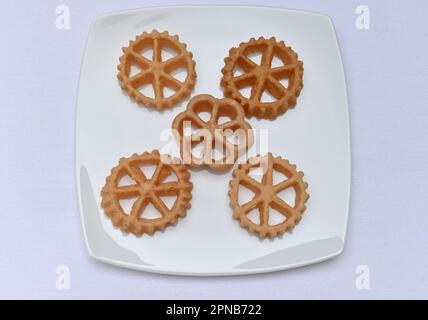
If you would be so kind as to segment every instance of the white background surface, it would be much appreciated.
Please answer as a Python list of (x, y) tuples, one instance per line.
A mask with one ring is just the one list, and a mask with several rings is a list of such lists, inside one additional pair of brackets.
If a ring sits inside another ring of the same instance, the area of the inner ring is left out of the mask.
[[(0, 8), (0, 24), (4, 37), (1, 51), (0, 162), (0, 298), (306, 298), (427, 298), (428, 276), (427, 240), (428, 220), (426, 200), (428, 186), (426, 129), (428, 120), (427, 97), (428, 64), (426, 58), (428, 46), (428, 28), (425, 20), (428, 4), (422, 0), (404, 4), (398, 1), (364, 1), (371, 8), (371, 29), (363, 32), (355, 28), (355, 9), (360, 1), (269, 1), (263, 3), (321, 12), (333, 18), (341, 47), (348, 84), (352, 137), (353, 175), (349, 229), (344, 253), (334, 260), (299, 269), (262, 275), (222, 278), (192, 278), (155, 275), (121, 269), (99, 263), (89, 257), (85, 249), (77, 206), (74, 165), (74, 127), (77, 84), (84, 47), (90, 24), (94, 17), (107, 12), (156, 4), (154, 1), (81, 1), (65, 2), (71, 9), (71, 30), (65, 31), (55, 29), (55, 7), (64, 2), (46, 1), (36, 7), (29, 1), (2, 1)], [(71, 289), (60, 291), (55, 288), (55, 267), (61, 264), (69, 266), (71, 273)], [(369, 266), (371, 273), (371, 290), (357, 290), (355, 286), (355, 268), (362, 264)]]

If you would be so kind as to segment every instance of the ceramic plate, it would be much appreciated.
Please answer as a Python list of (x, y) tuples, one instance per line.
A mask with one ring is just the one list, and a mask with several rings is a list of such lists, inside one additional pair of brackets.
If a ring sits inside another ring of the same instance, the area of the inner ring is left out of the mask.
[[(350, 134), (346, 87), (340, 51), (332, 22), (326, 15), (276, 8), (231, 6), (183, 6), (148, 8), (104, 15), (96, 19), (91, 28), (81, 72), (77, 108), (76, 139), (76, 163), (78, 191), (81, 215), (88, 251), (95, 258), (118, 266), (152, 272), (187, 275), (233, 275), (275, 271), (319, 262), (336, 256), (342, 252), (345, 239), (350, 191)], [(192, 207), (178, 224), (152, 236), (137, 237), (125, 234), (113, 226), (100, 207), (100, 191), (108, 174), (120, 157), (155, 149), (163, 150), (170, 141), (167, 132), (175, 115), (184, 110), (188, 99), (172, 109), (162, 112), (136, 105), (121, 89), (116, 78), (118, 59), (129, 40), (141, 33), (153, 29), (178, 34), (194, 56), (198, 78), (192, 95), (206, 93), (219, 97), (223, 96), (219, 84), (223, 65), (229, 49), (253, 37), (274, 36), (290, 45), (304, 62), (304, 86), (296, 107), (273, 121), (249, 119), (259, 138), (268, 143), (253, 148), (264, 148), (288, 159), (304, 172), (311, 196), (301, 222), (292, 232), (271, 240), (262, 240), (241, 227), (233, 218), (227, 193), (231, 172), (216, 175), (206, 171), (192, 171), (193, 192)]]

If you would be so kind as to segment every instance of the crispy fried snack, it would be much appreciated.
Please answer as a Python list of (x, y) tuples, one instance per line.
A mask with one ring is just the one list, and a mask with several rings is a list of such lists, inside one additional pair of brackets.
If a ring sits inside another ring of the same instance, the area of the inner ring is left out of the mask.
[[(251, 38), (249, 42), (241, 43), (238, 48), (232, 48), (229, 52), (229, 56), (225, 59), (225, 65), (222, 70), (223, 76), (221, 83), (225, 96), (237, 100), (243, 107), (247, 117), (254, 116), (258, 118), (263, 118), (273, 120), (277, 117), (296, 105), (296, 101), (303, 86), (302, 78), (303, 72), (303, 62), (298, 60), (298, 55), (289, 47), (287, 47), (283, 41), (277, 42), (274, 37), (267, 39), (261, 37), (258, 39)], [(266, 90), (276, 101), (271, 102), (261, 102), (262, 96)], [(255, 53), (261, 53), (262, 55), (260, 64), (257, 64), (248, 56)], [(247, 87), (251, 87), (251, 93), (249, 97), (245, 97), (239, 90)], [(277, 57), (284, 65), (272, 68), (273, 57)], [(233, 74), (238, 70), (242, 70), (243, 74), (236, 76)], [(288, 80), (288, 84), (284, 85), (280, 82), (283, 80)]]
[[(121, 87), (127, 92), (130, 97), (147, 106), (156, 108), (160, 110), (171, 107), (190, 95), (196, 81), (195, 63), (192, 59), (192, 53), (186, 50), (186, 44), (180, 43), (177, 35), (171, 36), (166, 32), (159, 33), (158, 31), (154, 30), (150, 33), (145, 32), (129, 42), (129, 46), (122, 48), (123, 54), (119, 59), (118, 72), (117, 78), (119, 79)], [(173, 72), (183, 68), (187, 71), (187, 76), (183, 82), (179, 81), (173, 76)], [(150, 85), (153, 87), (154, 97), (149, 97), (141, 93), (139, 89), (145, 85)], [(167, 49), (175, 51), (177, 55), (162, 62), (162, 51)], [(151, 60), (144, 57), (141, 52), (147, 49), (153, 49), (153, 56)], [(138, 74), (131, 76), (131, 65), (135, 65), (142, 70)], [(176, 92), (168, 97), (163, 94), (166, 87)]]
[[(193, 167), (198, 167), (205, 166), (214, 171), (225, 171), (230, 169), (236, 161), (240, 155), (248, 150), (254, 142), (254, 138), (251, 126), (245, 119), (244, 113), (241, 107), (236, 101), (227, 98), (221, 99), (217, 99), (210, 95), (204, 94), (195, 96), (191, 99), (185, 111), (177, 115), (173, 121), (172, 126), (173, 131), (180, 145), (180, 151), (183, 163), (188, 164)], [(202, 157), (193, 153), (194, 148), (204, 142)], [(185, 128), (195, 127), (195, 132), (186, 136)], [(204, 112), (209, 114), (209, 120), (204, 120), (199, 116)], [(227, 120), (221, 124), (220, 120), (226, 118)], [(221, 157), (216, 157), (219, 153)], [(230, 138), (234, 139), (232, 142)]]
[[(167, 225), (176, 223), (178, 219), (186, 216), (186, 211), (190, 208), (191, 192), (193, 186), (190, 180), (190, 174), (184, 165), (175, 163), (173, 159), (166, 155), (161, 155), (155, 149), (152, 153), (145, 152), (141, 155), (135, 154), (129, 158), (121, 158), (118, 165), (111, 170), (111, 174), (106, 178), (106, 182), (101, 192), (102, 199), (101, 206), (104, 210), (106, 214), (112, 221), (113, 225), (128, 233), (132, 233), (139, 236), (145, 233), (152, 235), (156, 230), (164, 230)], [(161, 217), (154, 219), (148, 219), (144, 217), (144, 211), (149, 202), (158, 211)], [(134, 198), (137, 197), (129, 214), (125, 212), (120, 203), (120, 200), (125, 199)], [(152, 177), (146, 177), (140, 167), (145, 165), (155, 165), (156, 167)], [(170, 210), (162, 199), (163, 196), (176, 196), (176, 199)], [(135, 182), (129, 185), (119, 185), (120, 180), (126, 176), (130, 177)], [(176, 175), (177, 181), (168, 182), (163, 181), (172, 175)]]
[[(269, 153), (263, 157), (258, 156), (250, 159), (244, 164), (240, 164), (237, 169), (233, 172), (233, 178), (230, 182), (230, 188), (229, 192), (230, 204), (234, 211), (233, 216), (240, 221), (241, 226), (246, 228), (253, 232), (257, 233), (260, 238), (273, 237), (280, 235), (292, 229), (301, 219), (303, 213), (306, 208), (305, 202), (310, 198), (306, 191), (308, 185), (303, 180), (303, 172), (297, 172), (295, 165), (290, 164), (288, 160), (283, 159), (280, 157), (274, 157)], [(295, 203), (293, 207), (288, 204), (277, 195), (280, 191), (293, 187), (295, 191)], [(254, 192), (254, 197), (250, 201), (243, 204), (239, 204), (238, 196), (240, 184)], [(285, 217), (285, 221), (274, 225), (269, 225), (269, 220), (270, 208), (275, 209)], [(260, 183), (249, 175), (249, 171), (255, 168), (262, 168), (264, 172)], [(260, 222), (259, 225), (250, 220), (247, 215), (254, 209), (258, 209)], [(275, 170), (287, 177), (287, 179), (276, 184), (273, 183), (273, 176)]]

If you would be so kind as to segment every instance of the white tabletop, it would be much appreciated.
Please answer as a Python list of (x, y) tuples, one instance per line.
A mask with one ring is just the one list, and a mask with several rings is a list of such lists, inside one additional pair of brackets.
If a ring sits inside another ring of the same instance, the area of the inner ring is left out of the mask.
[[(286, 7), (320, 12), (330, 16), (335, 25), (341, 47), (347, 80), (352, 132), (352, 191), (347, 243), (342, 255), (330, 261), (302, 268), (262, 275), (216, 278), (195, 278), (158, 275), (126, 270), (96, 262), (86, 252), (77, 205), (74, 160), (74, 130), (76, 95), (81, 61), (90, 24), (94, 17), (107, 12), (157, 4), (179, 4), (178, 1), (75, 1), (69, 3), (70, 30), (61, 30), (56, 27), (58, 1), (45, 1), (36, 5), (28, 1), (0, 3), (0, 28), (4, 31), (1, 58), (0, 154), (1, 180), (0, 188), (0, 298), (240, 298), (244, 299), (337, 298), (427, 298), (428, 277), (427, 238), (428, 216), (426, 202), (428, 145), (426, 141), (428, 116), (426, 83), (428, 79), (428, 27), (425, 19), (428, 3), (419, 0), (405, 6), (398, 1), (364, 1), (370, 10), (370, 30), (360, 30), (355, 26), (357, 2), (286, 0)], [(70, 289), (58, 290), (56, 268), (64, 264), (69, 271)], [(366, 280), (370, 279), (370, 289), (361, 289), (361, 269)], [(285, 6), (281, 1), (262, 1), (264, 5)]]

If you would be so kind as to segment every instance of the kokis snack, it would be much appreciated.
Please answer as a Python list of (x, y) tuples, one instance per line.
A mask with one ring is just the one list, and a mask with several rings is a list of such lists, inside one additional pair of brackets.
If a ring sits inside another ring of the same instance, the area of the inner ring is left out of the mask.
[[(167, 155), (161, 155), (155, 149), (152, 153), (144, 152), (142, 155), (136, 154), (128, 158), (121, 158), (118, 165), (111, 170), (111, 174), (106, 179), (105, 184), (101, 192), (102, 201), (101, 206), (114, 225), (123, 231), (132, 233), (140, 237), (143, 233), (152, 234), (158, 230), (164, 230), (167, 225), (172, 224), (176, 224), (179, 218), (183, 218), (190, 207), (191, 191), (193, 186), (190, 180), (190, 174), (184, 165), (176, 163), (176, 161)], [(144, 216), (144, 210), (150, 202), (160, 215), (160, 218), (149, 219)], [(132, 207), (130, 213), (126, 213), (119, 203), (121, 199), (137, 198)], [(152, 177), (146, 176), (140, 167), (146, 165), (152, 165), (157, 166)], [(177, 196), (173, 206), (169, 209), (161, 198), (164, 196)], [(129, 176), (134, 183), (126, 185), (119, 185), (119, 181), (125, 176)], [(164, 180), (171, 175), (176, 175), (176, 181), (168, 182)]]
[[(257, 40), (253, 38), (246, 42), (241, 43), (238, 48), (232, 48), (229, 52), (229, 56), (224, 59), (225, 65), (222, 70), (223, 76), (221, 83), (226, 97), (232, 98), (239, 102), (245, 110), (246, 116), (274, 120), (289, 109), (294, 107), (303, 87), (303, 62), (298, 59), (297, 53), (285, 45), (284, 41), (277, 42), (274, 37), (267, 39), (261, 37)], [(265, 90), (276, 99), (272, 102), (262, 102), (261, 99)], [(254, 53), (261, 53), (261, 60), (259, 65), (248, 57)], [(246, 97), (239, 91), (246, 87), (251, 87), (251, 93), (249, 97)], [(282, 62), (281, 66), (273, 67), (272, 63), (275, 56)], [(243, 74), (236, 76), (234, 74), (236, 68), (242, 69)], [(288, 84), (284, 86), (280, 80), (288, 80)]]
[[(156, 108), (160, 110), (174, 106), (188, 96), (189, 96), (195, 84), (196, 76), (195, 67), (195, 63), (192, 58), (192, 53), (186, 50), (186, 44), (180, 43), (177, 35), (172, 36), (165, 32), (160, 33), (155, 30), (150, 33), (145, 32), (129, 42), (129, 46), (123, 48), (123, 54), (120, 58), (117, 77), (123, 90), (125, 90), (131, 98), (138, 102), (150, 107)], [(171, 73), (180, 68), (185, 68), (187, 73), (186, 79), (182, 82), (175, 78)], [(143, 94), (138, 90), (145, 85), (150, 85), (153, 87), (154, 97), (150, 97)], [(178, 53), (171, 58), (164, 61), (162, 59), (162, 51), (168, 48)], [(151, 60), (145, 57), (140, 53), (148, 48), (153, 49), (153, 55)], [(141, 70), (138, 74), (131, 76), (131, 64), (137, 65)], [(165, 96), (164, 89), (167, 87), (171, 89), (176, 93), (169, 96)]]
[[(306, 208), (305, 202), (310, 198), (306, 191), (308, 184), (303, 181), (303, 172), (296, 171), (296, 166), (281, 157), (274, 157), (270, 152), (266, 156), (251, 158), (244, 164), (240, 164), (237, 169), (233, 172), (233, 178), (230, 182), (230, 188), (229, 192), (230, 200), (230, 204), (233, 210), (233, 217), (239, 220), (242, 227), (246, 227), (249, 231), (257, 233), (260, 238), (273, 237), (280, 235), (292, 229), (295, 225), (299, 223)], [(288, 188), (295, 188), (295, 204), (291, 206), (278, 196), (278, 193)], [(254, 192), (254, 197), (249, 201), (241, 205), (238, 198), (240, 185), (249, 189)], [(271, 208), (275, 209), (285, 217), (284, 221), (278, 224), (273, 225), (269, 224), (269, 216)], [(249, 175), (249, 170), (255, 168), (259, 168), (263, 169), (263, 174), (261, 182), (257, 181)], [(254, 209), (259, 210), (259, 223), (255, 223), (246, 216)], [(286, 179), (276, 184), (273, 183), (273, 179), (274, 171), (278, 171), (284, 175)]]
[[(202, 94), (192, 98), (188, 104), (186, 110), (176, 116), (172, 124), (172, 128), (179, 142), (181, 156), (184, 162), (193, 167), (198, 167), (205, 166), (216, 171), (225, 171), (230, 169), (237, 160), (240, 155), (247, 151), (254, 141), (252, 129), (250, 125), (245, 119), (244, 113), (241, 107), (236, 101), (227, 98), (221, 99), (217, 99), (210, 95)], [(191, 152), (198, 144), (203, 144), (203, 154), (200, 156)], [(189, 125), (188, 129), (195, 128), (195, 132), (188, 136), (185, 136), (185, 125)], [(200, 119), (199, 113), (205, 112), (209, 114), (209, 120)], [(227, 118), (225, 122), (220, 123), (220, 118)], [(229, 140), (228, 135), (238, 139)], [(217, 158), (215, 153), (220, 153)]]

